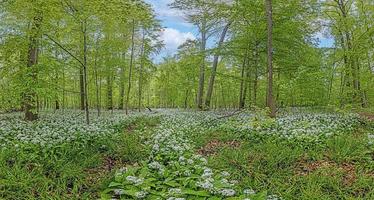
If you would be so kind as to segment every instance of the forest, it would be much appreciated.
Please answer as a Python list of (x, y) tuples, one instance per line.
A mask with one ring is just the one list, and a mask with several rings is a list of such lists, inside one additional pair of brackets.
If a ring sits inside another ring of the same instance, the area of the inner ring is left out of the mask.
[(0, 0), (0, 199), (77, 199), (224, 200), (374, 199), (374, 0)]

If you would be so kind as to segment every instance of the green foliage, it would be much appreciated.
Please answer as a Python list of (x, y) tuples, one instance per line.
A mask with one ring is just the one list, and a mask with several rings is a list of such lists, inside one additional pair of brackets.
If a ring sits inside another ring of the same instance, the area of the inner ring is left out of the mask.
[[(103, 190), (110, 181), (114, 174), (114, 170), (119, 168), (126, 164), (134, 163), (146, 159), (149, 155), (149, 150), (143, 146), (143, 142), (136, 133), (122, 132), (123, 129), (128, 129), (132, 126), (131, 124), (124, 127), (119, 127), (121, 132), (113, 137), (97, 138), (90, 142), (86, 142), (78, 141), (65, 143), (48, 148), (43, 148), (33, 145), (26, 145), (21, 148), (1, 148), (0, 153), (0, 198), (5, 199), (91, 199), (99, 198), (99, 191)], [(132, 131), (144, 131), (148, 125), (156, 123), (157, 119), (138, 118), (134, 123), (138, 125)]]
[[(373, 195), (373, 177), (370, 175), (372, 159), (368, 156), (367, 135), (368, 127), (355, 133), (348, 133), (327, 139), (325, 146), (317, 146), (310, 148), (304, 148), (299, 146), (295, 143), (277, 141), (272, 138), (267, 138), (259, 142), (251, 139), (242, 140), (236, 139), (243, 142), (238, 149), (230, 147), (219, 149), (217, 153), (210, 156), (209, 165), (215, 168), (228, 170), (240, 183), (244, 187), (258, 188), (260, 190), (266, 190), (274, 194), (280, 194), (281, 197), (287, 199), (336, 199), (337, 197), (345, 199), (370, 199)], [(227, 132), (220, 134), (221, 141), (232, 133)]]

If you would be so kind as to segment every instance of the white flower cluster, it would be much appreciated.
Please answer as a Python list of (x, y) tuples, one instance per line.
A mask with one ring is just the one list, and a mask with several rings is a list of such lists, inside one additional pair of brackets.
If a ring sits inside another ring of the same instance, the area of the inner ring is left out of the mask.
[[(140, 190), (144, 190), (154, 184), (163, 184), (155, 188), (165, 187), (167, 193), (165, 195), (166, 199), (175, 200), (186, 199), (190, 193), (206, 191), (213, 196), (220, 197), (232, 197), (238, 195), (237, 188), (237, 181), (229, 180), (230, 174), (225, 171), (221, 172), (207, 167), (207, 160), (194, 152), (194, 145), (191, 138), (194, 134), (199, 132), (203, 133), (213, 126), (204, 125), (203, 123), (217, 117), (217, 115), (212, 113), (177, 112), (169, 111), (162, 111), (160, 124), (155, 130), (150, 138), (148, 137), (147, 143), (152, 149), (150, 160), (146, 163), (146, 169), (141, 169), (136, 173), (131, 172), (118, 176), (116, 180), (121, 180), (125, 179), (124, 185), (131, 184), (128, 188), (135, 186)], [(193, 179), (193, 185), (186, 187), (186, 182), (188, 182)], [(151, 194), (155, 192), (145, 190)], [(149, 174), (144, 172), (149, 170)], [(143, 181), (138, 181), (140, 179)]]
[(121, 128), (133, 122), (140, 114), (134, 114), (127, 116), (123, 113), (118, 111), (113, 113), (105, 112), (98, 118), (94, 113), (91, 117), (91, 122), (88, 126), (85, 122), (84, 115), (78, 111), (65, 110), (52, 113), (40, 113), (40, 119), (34, 122), (27, 122), (22, 119), (22, 115), (19, 113), (0, 115), (0, 148), (8, 147), (11, 148), (12, 146), (17, 147), (23, 144), (39, 145), (44, 148), (52, 147), (59, 144), (74, 142), (84, 142), (94, 140), (102, 137), (106, 137), (118, 133)]
[(135, 185), (139, 185), (143, 183), (144, 181), (144, 179), (143, 178), (139, 178), (134, 176), (128, 176), (127, 175), (126, 180)]
[(368, 134), (368, 145), (374, 145), (374, 134)]
[(240, 133), (259, 133), (263, 135), (273, 135), (288, 139), (297, 139), (307, 141), (319, 141), (324, 138), (340, 133), (353, 131), (359, 122), (358, 116), (353, 114), (328, 114), (314, 113), (316, 114), (306, 113), (302, 114), (298, 113), (299, 114), (284, 114), (280, 116), (273, 121), (271, 121), (264, 116), (263, 118), (250, 114), (242, 114), (227, 121), (221, 124), (221, 128)]

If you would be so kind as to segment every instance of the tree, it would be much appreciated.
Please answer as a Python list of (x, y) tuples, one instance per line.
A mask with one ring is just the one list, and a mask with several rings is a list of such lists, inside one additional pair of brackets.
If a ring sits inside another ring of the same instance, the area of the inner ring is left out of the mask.
[(28, 58), (27, 67), (28, 75), (31, 79), (30, 84), (27, 88), (24, 94), (24, 103), (25, 115), (25, 119), (29, 121), (33, 121), (38, 119), (38, 114), (36, 108), (36, 93), (31, 85), (37, 81), (37, 71), (36, 66), (38, 61), (39, 47), (39, 39), (41, 35), (41, 25), (43, 20), (42, 11), (36, 10), (35, 15), (31, 23), (31, 29), (29, 39), (29, 43)]
[(205, 1), (195, 0), (175, 0), (171, 5), (172, 8), (176, 8), (180, 10), (183, 10), (188, 17), (188, 20), (192, 23), (197, 26), (200, 34), (200, 50), (201, 62), (199, 70), (199, 79), (198, 90), (196, 100), (197, 105), (198, 109), (203, 110), (203, 100), (205, 81), (206, 49), (207, 41), (212, 35), (215, 31), (215, 25), (219, 19), (215, 18), (214, 13), (215, 13), (214, 1), (210, 0)]
[[(209, 109), (210, 107), (213, 90), (216, 73), (219, 57), (219, 53), (217, 52), (214, 56), (212, 68), (207, 91), (206, 97), (205, 104), (206, 109)], [(231, 24), (231, 22), (228, 22), (222, 31), (220, 39), (218, 45), (218, 52), (222, 46), (228, 30)]]
[(268, 77), (267, 98), (267, 105), (270, 109), (270, 117), (275, 117), (276, 115), (275, 104), (273, 96), (273, 48), (272, 44), (273, 36), (273, 31), (272, 10), (272, 0), (266, 0), (267, 21), (268, 27), (267, 29), (268, 33), (268, 44), (267, 48), (268, 58), (267, 56), (268, 64)]

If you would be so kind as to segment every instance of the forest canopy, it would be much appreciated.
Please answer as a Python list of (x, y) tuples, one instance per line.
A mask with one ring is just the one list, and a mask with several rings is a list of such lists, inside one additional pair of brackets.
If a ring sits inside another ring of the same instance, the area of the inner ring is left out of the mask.
[[(374, 2), (363, 0), (348, 0), (274, 1), (270, 7), (261, 0), (212, 1), (188, 0), (177, 0), (170, 3), (170, 8), (183, 14), (185, 20), (196, 28), (196, 39), (188, 39), (172, 54), (167, 56), (159, 54), (165, 46), (160, 36), (165, 29), (151, 5), (141, 0), (115, 0), (111, 1), (97, 0), (2, 0), (0, 10), (0, 109), (4, 111), (24, 110), (28, 120), (36, 119), (38, 110), (49, 109), (94, 109), (99, 110), (126, 109), (142, 109), (146, 107), (195, 108), (206, 110), (220, 108), (268, 107), (271, 99), (274, 108), (293, 106), (370, 107), (374, 102), (373, 20)], [(325, 47), (319, 46), (318, 35), (324, 35), (333, 39), (333, 45)]]

